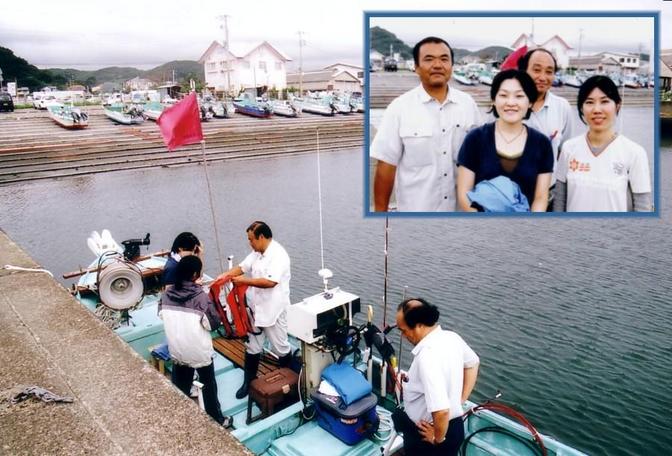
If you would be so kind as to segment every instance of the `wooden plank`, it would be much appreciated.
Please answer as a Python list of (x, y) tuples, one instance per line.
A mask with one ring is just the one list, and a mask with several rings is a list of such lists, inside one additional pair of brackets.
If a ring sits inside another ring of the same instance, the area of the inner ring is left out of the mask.
[[(244, 368), (245, 348), (245, 342), (241, 339), (229, 339), (222, 337), (213, 338), (213, 346), (216, 351), (228, 359), (240, 368)], [(262, 375), (275, 370), (279, 367), (277, 360), (265, 353), (262, 357), (258, 371), (259, 375)]]

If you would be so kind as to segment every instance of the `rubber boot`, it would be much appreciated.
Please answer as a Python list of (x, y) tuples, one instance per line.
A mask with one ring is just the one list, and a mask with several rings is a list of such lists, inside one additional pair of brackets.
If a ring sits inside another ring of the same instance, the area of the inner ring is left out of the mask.
[(288, 353), (280, 357), (278, 363), (279, 361), (279, 366), (280, 368), (287, 367), (291, 367), (291, 363), (293, 358), (291, 351)]
[(248, 395), (250, 384), (256, 377), (261, 357), (261, 354), (254, 354), (245, 353), (244, 372), (244, 381), (242, 385), (235, 395), (237, 399), (241, 399)]

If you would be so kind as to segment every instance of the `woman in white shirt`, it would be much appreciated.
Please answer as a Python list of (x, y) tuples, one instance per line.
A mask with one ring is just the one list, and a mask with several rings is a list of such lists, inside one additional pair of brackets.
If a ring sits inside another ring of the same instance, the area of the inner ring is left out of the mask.
[(608, 76), (593, 76), (586, 80), (579, 89), (577, 106), (580, 118), (589, 128), (586, 134), (571, 139), (563, 145), (556, 172), (557, 179), (554, 202), (554, 212), (625, 212), (631, 210), (645, 212), (652, 210), (651, 184), (647, 154), (644, 148), (617, 132), (615, 126), (617, 117), (621, 107), (621, 98), (614, 82)]

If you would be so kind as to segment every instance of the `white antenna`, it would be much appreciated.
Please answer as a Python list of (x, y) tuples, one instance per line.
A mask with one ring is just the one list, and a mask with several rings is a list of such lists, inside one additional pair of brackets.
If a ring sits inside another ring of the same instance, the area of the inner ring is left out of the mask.
[[(318, 272), (318, 274), (323, 280), (325, 294), (328, 290), (328, 281), (333, 275), (332, 271), (325, 268), (324, 263), (323, 231), (322, 195), (321, 188), (321, 171), (320, 152), (319, 131), (319, 127), (316, 131), (317, 151), (317, 166), (318, 188), (319, 221), (320, 235), (320, 244), (321, 268)], [(328, 299), (331, 296), (327, 296)]]

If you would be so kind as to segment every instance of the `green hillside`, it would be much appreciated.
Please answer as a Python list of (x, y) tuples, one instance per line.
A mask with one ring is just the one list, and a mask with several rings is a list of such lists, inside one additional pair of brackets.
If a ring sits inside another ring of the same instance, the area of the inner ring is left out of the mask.
[(412, 59), (412, 47), (410, 47), (392, 33), (380, 27), (376, 26), (370, 29), (370, 45), (371, 49), (375, 50), (386, 56), (390, 54), (390, 44), (392, 47), (393, 52), (398, 52), (403, 59)]
[(0, 66), (5, 81), (17, 81), (20, 87), (26, 86), (32, 91), (36, 91), (46, 86), (55, 86), (60, 89), (64, 89), (71, 84), (78, 84), (90, 87), (107, 83), (118, 85), (130, 79), (137, 77), (149, 79), (157, 83), (172, 79), (174, 70), (175, 80), (179, 83), (188, 83), (189, 79), (194, 79), (197, 84), (205, 80), (203, 65), (193, 61), (173, 61), (145, 71), (130, 67), (108, 67), (92, 71), (55, 68), (42, 70), (30, 64), (24, 59), (15, 55), (12, 50), (0, 46)]

